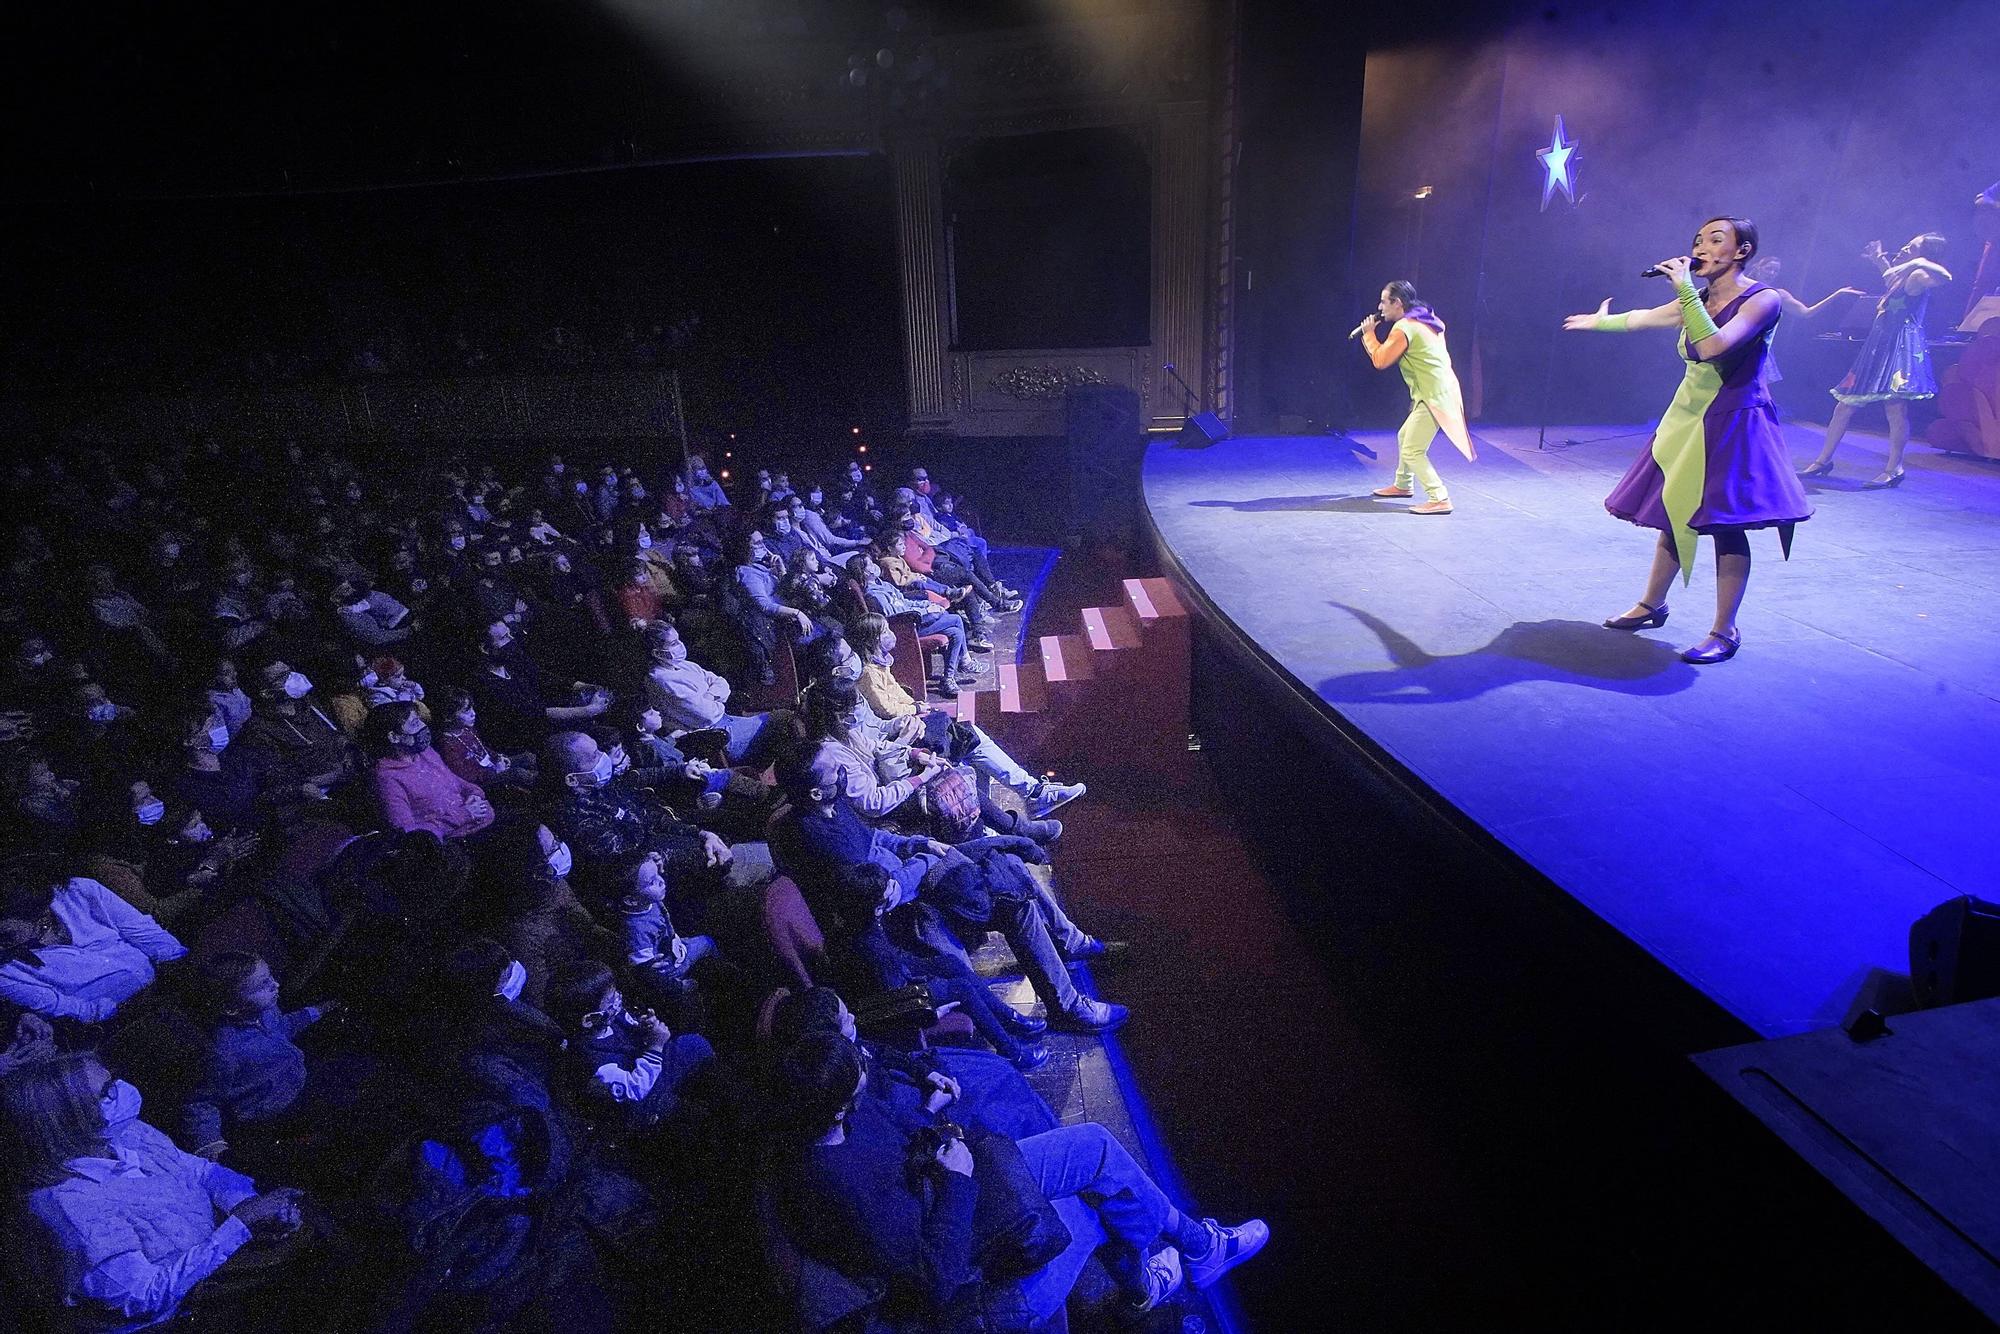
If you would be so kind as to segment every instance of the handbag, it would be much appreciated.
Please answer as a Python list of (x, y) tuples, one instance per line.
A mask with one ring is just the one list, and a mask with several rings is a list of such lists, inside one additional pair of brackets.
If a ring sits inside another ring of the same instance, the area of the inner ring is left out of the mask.
[(917, 982), (886, 990), (858, 1001), (852, 1008), (857, 1028), (863, 1030), (912, 1026), (924, 1030), (938, 1022), (939, 1016), (935, 1001), (925, 983)]
[(918, 789), (929, 834), (944, 843), (957, 844), (972, 836), (979, 827), (982, 816), (977, 792), (964, 774), (951, 768)]

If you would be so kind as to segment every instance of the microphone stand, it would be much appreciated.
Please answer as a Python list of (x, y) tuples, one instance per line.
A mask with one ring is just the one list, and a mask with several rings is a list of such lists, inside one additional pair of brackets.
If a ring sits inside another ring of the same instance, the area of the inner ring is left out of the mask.
[(1205, 396), (1198, 396), (1189, 384), (1179, 373), (1173, 363), (1164, 363), (1163, 368), (1184, 391), (1184, 420), (1194, 415), (1193, 409), (1198, 401), (1201, 408), (1206, 411)]

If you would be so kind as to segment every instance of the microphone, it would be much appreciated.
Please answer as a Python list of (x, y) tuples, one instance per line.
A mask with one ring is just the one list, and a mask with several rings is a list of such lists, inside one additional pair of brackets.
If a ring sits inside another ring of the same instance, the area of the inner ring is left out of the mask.
[(1359, 337), (1366, 328), (1379, 318), (1375, 315), (1369, 315), (1346, 336), (1350, 342)]
[[(1644, 278), (1650, 278), (1666, 276), (1666, 271), (1661, 267), (1656, 265), (1643, 270), (1640, 276)], [(1689, 256), (1688, 261), (1692, 268), (1697, 263)]]

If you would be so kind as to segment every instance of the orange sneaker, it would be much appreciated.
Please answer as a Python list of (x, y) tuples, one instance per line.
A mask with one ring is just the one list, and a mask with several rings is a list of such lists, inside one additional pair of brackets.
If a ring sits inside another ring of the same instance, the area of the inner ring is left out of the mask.
[(1453, 513), (1453, 505), (1447, 500), (1425, 501), (1411, 508), (1409, 512), (1413, 514), (1426, 515), (1441, 515)]

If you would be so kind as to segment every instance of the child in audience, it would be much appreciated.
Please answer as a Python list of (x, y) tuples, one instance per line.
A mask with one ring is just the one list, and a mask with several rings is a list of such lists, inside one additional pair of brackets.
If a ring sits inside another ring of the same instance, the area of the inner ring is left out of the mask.
[(266, 960), (250, 951), (230, 950), (213, 955), (200, 966), (199, 1002), (210, 1021), (193, 1092), (183, 1112), (181, 1142), (202, 1156), (217, 1160), (230, 1149), (229, 1136), (254, 1130), (261, 1141), (274, 1138), (277, 1120), (298, 1107), (308, 1083), (306, 1057), (294, 1039), (336, 1007), (327, 1003), (286, 1012), (278, 1008), (279, 986)]
[(674, 1115), (688, 1081), (716, 1059), (708, 1040), (694, 1034), (675, 1035), (651, 1010), (629, 1010), (610, 969), (595, 962), (577, 964), (558, 973), (551, 986), (551, 1016), (564, 1030), (568, 1055), (585, 1099), (614, 1108), (628, 1129), (647, 1129)]

